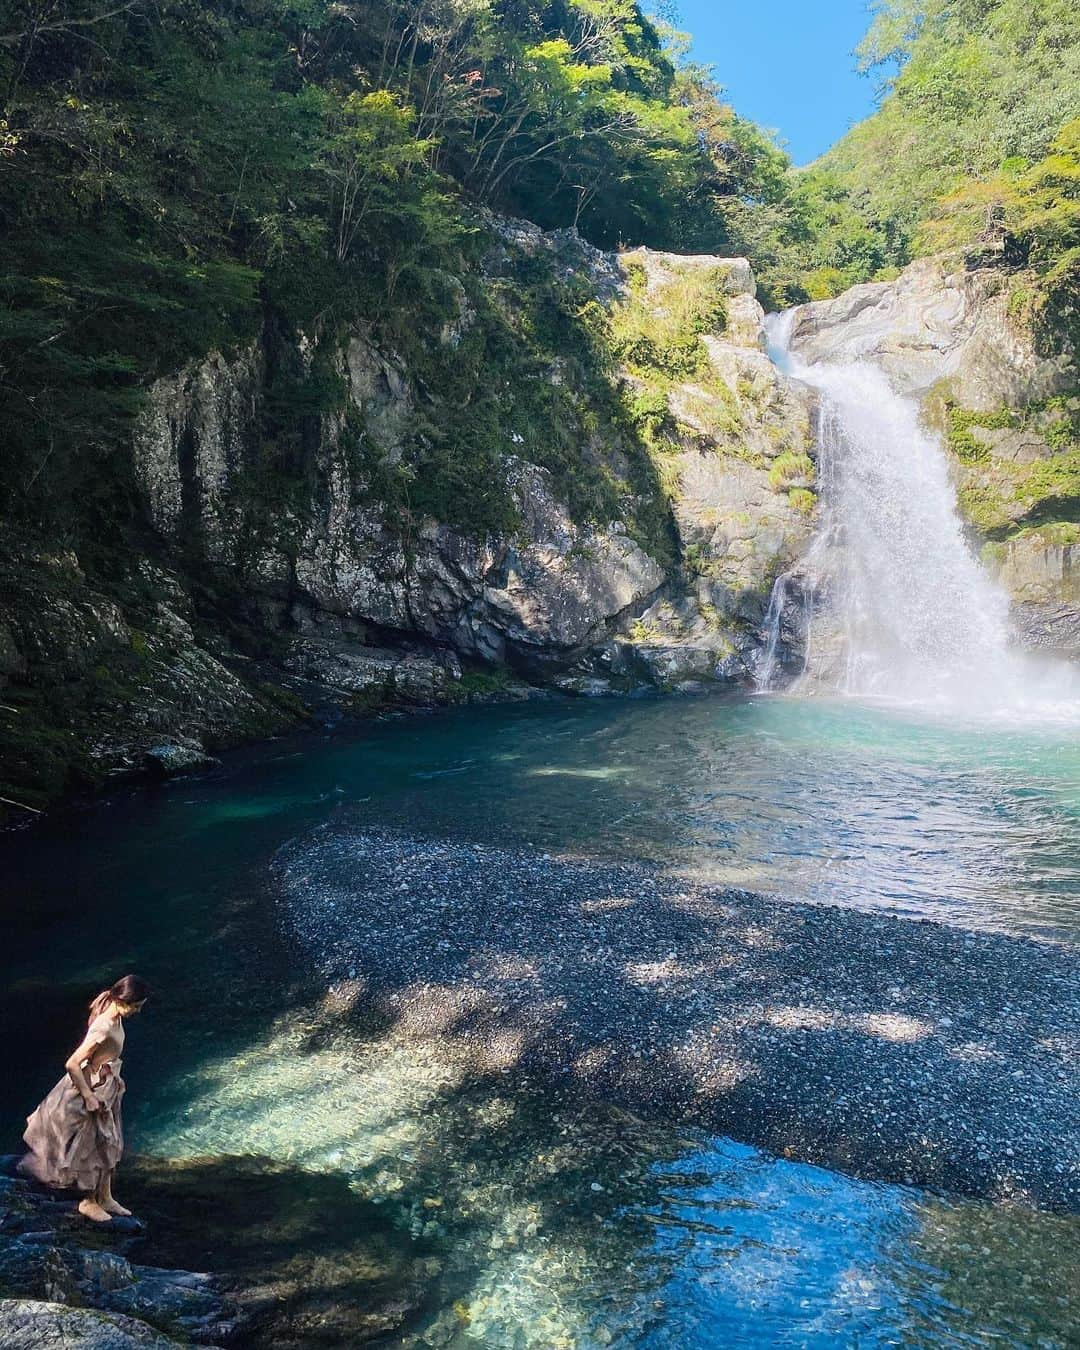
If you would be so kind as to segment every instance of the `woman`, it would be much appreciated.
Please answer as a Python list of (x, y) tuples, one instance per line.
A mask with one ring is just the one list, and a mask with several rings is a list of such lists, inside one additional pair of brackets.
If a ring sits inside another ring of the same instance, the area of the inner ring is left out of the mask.
[(92, 1001), (86, 1036), (66, 1062), (66, 1073), (28, 1119), (24, 1139), (30, 1151), (20, 1164), (23, 1171), (47, 1186), (86, 1192), (78, 1207), (83, 1216), (96, 1222), (109, 1222), (114, 1215), (126, 1216), (131, 1213), (112, 1196), (112, 1180), (123, 1150), (121, 1103), (125, 1088), (120, 1072), (125, 1033), (123, 1019), (139, 1011), (150, 993), (147, 984), (136, 975), (126, 975)]

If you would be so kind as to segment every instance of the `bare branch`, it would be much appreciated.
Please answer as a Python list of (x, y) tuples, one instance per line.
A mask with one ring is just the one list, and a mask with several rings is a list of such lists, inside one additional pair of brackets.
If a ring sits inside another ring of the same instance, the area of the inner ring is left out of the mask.
[(95, 25), (122, 14), (131, 12), (139, 8), (141, 0), (127, 0), (127, 2), (96, 14), (82, 18), (66, 18), (40, 24), (33, 23), (16, 33), (0, 34), (0, 46), (17, 46), (27, 35), (39, 36), (44, 33), (53, 32), (63, 32)]

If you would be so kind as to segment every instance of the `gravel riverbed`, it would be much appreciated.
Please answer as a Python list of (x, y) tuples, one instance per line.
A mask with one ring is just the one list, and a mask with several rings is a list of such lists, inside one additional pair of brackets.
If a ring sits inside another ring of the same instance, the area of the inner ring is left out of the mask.
[(611, 866), (533, 853), (333, 826), (285, 848), (276, 861), (284, 922), (342, 1005), (360, 1017), (385, 1019), (412, 1036), (438, 1040), (479, 1075), (538, 1073), (641, 1112), (682, 1118), (785, 1155), (871, 1177), (1072, 1211), (1080, 1209), (1080, 1110), (1076, 1069), (1080, 1032), (1076, 949), (719, 889), (642, 865)]

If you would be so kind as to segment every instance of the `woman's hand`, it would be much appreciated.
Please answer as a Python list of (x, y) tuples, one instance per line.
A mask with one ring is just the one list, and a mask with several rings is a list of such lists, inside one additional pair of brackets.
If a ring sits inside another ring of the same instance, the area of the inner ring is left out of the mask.
[(84, 1097), (84, 1101), (87, 1111), (91, 1113), (98, 1111), (101, 1106), (100, 1100), (91, 1092)]

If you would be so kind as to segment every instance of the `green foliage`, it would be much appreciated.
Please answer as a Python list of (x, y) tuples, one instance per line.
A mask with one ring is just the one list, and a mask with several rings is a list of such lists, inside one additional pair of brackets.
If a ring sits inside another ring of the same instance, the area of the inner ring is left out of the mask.
[[(5, 391), (0, 510), (84, 548), (140, 526), (127, 445), (149, 382), (214, 349), (229, 354), (265, 331), (331, 348), (336, 334), (364, 324), (390, 349), (408, 349), (436, 398), (407, 463), (389, 466), (348, 419), (328, 372), (274, 371), (260, 436), (242, 480), (267, 521), (302, 497), (314, 428), (345, 415), (345, 446), (391, 509), (432, 512), (478, 529), (511, 527), (514, 513), (494, 471), (511, 429), (532, 437), (528, 452), (550, 468), (582, 514), (618, 514), (616, 503), (638, 496), (653, 538), (667, 531), (657, 511), (653, 459), (635, 449), (625, 473), (601, 464), (591, 447), (603, 434), (639, 446), (639, 432), (610, 383), (595, 407), (543, 372), (568, 348), (586, 387), (599, 389), (614, 358), (584, 297), (535, 293), (516, 309), (502, 297), (472, 296), (481, 317), (458, 347), (419, 351), (418, 334), (435, 332), (454, 316), (447, 276), (474, 277), (482, 241), (468, 206), (476, 201), (553, 226), (578, 225), (591, 240), (692, 249), (766, 249), (784, 209), (786, 159), (764, 135), (726, 106), (709, 74), (679, 58), (676, 42), (630, 1), (373, 0), (368, 4), (162, 0), (152, 6), (110, 6), (103, 0), (12, 0), (0, 43), (0, 372)], [(701, 361), (698, 333), (722, 325), (722, 300), (686, 284), (666, 333), (642, 332), (642, 359), (685, 373)]]
[(921, 254), (945, 248), (978, 249), (984, 261), (1033, 262), (1042, 274), (1059, 265), (1063, 271), (1048, 283), (1049, 294), (1073, 289), (1069, 305), (1074, 309), (1080, 258), (1067, 257), (1075, 246), (1075, 131), (1068, 126), (1080, 111), (1080, 10), (1068, 0), (880, 0), (860, 54), (865, 68), (897, 66), (885, 82), (880, 110), (854, 128), (814, 166), (793, 175), (792, 217), (776, 270), (789, 289), (837, 289), (877, 277)]
[(227, 351), (253, 338), (268, 318), (285, 328), (317, 328), (361, 320), (403, 292), (406, 306), (421, 308), (434, 267), (455, 257), (464, 237), (457, 214), (428, 163), (431, 147), (414, 134), (415, 115), (388, 92), (362, 93), (342, 86), (335, 72), (304, 67), (297, 57), (302, 45), (330, 41), (341, 20), (332, 6), (313, 3), (301, 13), (283, 4), (250, 9), (166, 0), (151, 10), (79, 0), (57, 0), (44, 27), (39, 5), (18, 5), (0, 54), (0, 85), (5, 91), (0, 167), (0, 377), (5, 387), (5, 471), (0, 484), (0, 506), (12, 517), (39, 521), (56, 534), (93, 539), (134, 521), (125, 443), (148, 381), (214, 349)]
[(805, 452), (784, 451), (773, 460), (768, 475), (768, 482), (773, 491), (785, 491), (791, 488), (806, 487), (807, 482), (812, 482), (815, 475), (814, 463)]
[(726, 307), (723, 286), (723, 268), (689, 266), (658, 287), (657, 292), (646, 301), (644, 288), (631, 286), (627, 299), (616, 308), (613, 318), (614, 347), (618, 357), (634, 374), (653, 377), (659, 372), (673, 380), (688, 379), (701, 375), (707, 364), (707, 353), (700, 339), (703, 334), (721, 334), (726, 324)]
[(788, 499), (791, 506), (801, 514), (809, 516), (814, 512), (817, 504), (817, 496), (812, 490), (800, 487), (789, 490)]
[(1032, 284), (1010, 296), (1009, 315), (1030, 325), (1051, 349), (1062, 328), (1080, 335), (1080, 118), (1075, 118), (1056, 134), (1047, 155), (1030, 167), (1022, 160), (1009, 161), (999, 172), (983, 179), (970, 179), (939, 201), (916, 235), (916, 246), (925, 251), (960, 250), (972, 261), (995, 261), (997, 257), (1032, 270)]

